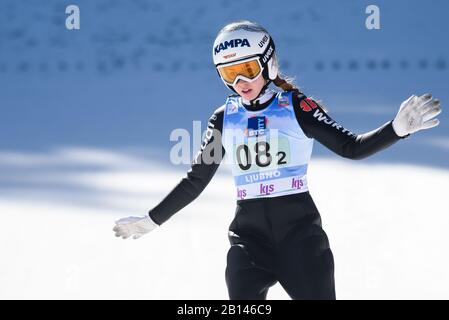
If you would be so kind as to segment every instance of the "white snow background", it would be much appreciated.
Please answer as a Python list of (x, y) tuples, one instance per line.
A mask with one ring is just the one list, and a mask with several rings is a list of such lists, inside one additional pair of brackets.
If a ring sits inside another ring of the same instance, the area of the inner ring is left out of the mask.
[[(156, 230), (138, 240), (114, 238), (112, 230), (114, 220), (129, 214), (140, 215), (143, 208), (157, 204), (185, 173), (181, 171), (167, 170), (148, 161), (117, 153), (93, 149), (70, 149), (50, 155), (28, 154), (0, 154), (0, 163), (12, 169), (16, 179), (29, 183), (36, 181), (47, 185), (38, 189), (21, 186), (11, 187), (0, 196), (0, 219), (2, 226), (0, 237), (1, 266), (0, 271), (0, 298), (151, 299), (227, 299), (224, 275), (226, 254), (228, 249), (227, 228), (234, 214), (233, 181), (226, 167), (220, 168), (216, 176), (199, 198)], [(322, 216), (324, 227), (329, 237), (336, 264), (335, 274), (338, 299), (440, 299), (449, 297), (449, 257), (445, 246), (449, 242), (447, 200), (449, 171), (409, 165), (386, 164), (366, 165), (360, 162), (314, 158), (309, 167), (310, 191)], [(269, 291), (268, 299), (289, 299), (281, 287), (277, 285)], [(102, 171), (68, 170), (72, 166), (82, 167), (88, 165), (102, 166)], [(53, 170), (55, 166), (65, 167), (67, 171)]]

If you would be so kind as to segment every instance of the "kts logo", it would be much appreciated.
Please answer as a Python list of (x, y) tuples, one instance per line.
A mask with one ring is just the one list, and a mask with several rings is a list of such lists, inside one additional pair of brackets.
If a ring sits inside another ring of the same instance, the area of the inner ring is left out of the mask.
[(246, 130), (245, 131), (246, 135), (249, 137), (263, 135), (265, 132), (267, 126), (268, 120), (265, 116), (257, 116), (249, 118), (248, 119), (248, 125)]
[(316, 103), (312, 100), (308, 98), (306, 98), (300, 102), (300, 106), (303, 111), (308, 112), (312, 110), (312, 109), (316, 109), (317, 107)]
[(224, 50), (228, 49), (229, 47), (233, 48), (238, 47), (243, 47), (245, 46), (250, 47), (250, 45), (248, 39), (244, 38), (246, 39), (232, 39), (234, 40), (225, 41), (221, 43), (214, 48), (214, 53), (217, 54), (221, 51)]

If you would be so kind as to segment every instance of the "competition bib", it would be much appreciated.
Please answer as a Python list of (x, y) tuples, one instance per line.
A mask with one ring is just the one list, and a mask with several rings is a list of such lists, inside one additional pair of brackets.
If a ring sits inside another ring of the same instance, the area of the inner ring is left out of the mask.
[(228, 97), (225, 108), (223, 128), (223, 145), (226, 151), (227, 162), (231, 164), (236, 188), (237, 199), (246, 199), (266, 197), (273, 197), (308, 191), (306, 175), (308, 163), (312, 154), (313, 141), (304, 134), (297, 121), (292, 104), (292, 92), (279, 92), (271, 104), (261, 111), (249, 111), (242, 104), (241, 97), (235, 96)]

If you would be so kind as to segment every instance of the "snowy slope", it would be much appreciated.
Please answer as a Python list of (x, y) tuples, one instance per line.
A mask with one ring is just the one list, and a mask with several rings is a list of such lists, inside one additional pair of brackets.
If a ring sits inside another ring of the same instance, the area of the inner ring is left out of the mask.
[[(0, 218), (4, 227), (0, 235), (2, 262), (0, 269), (0, 298), (58, 298), (227, 299), (224, 275), (226, 253), (228, 249), (227, 228), (234, 214), (233, 182), (225, 167), (221, 168), (216, 177), (196, 201), (177, 214), (159, 229), (138, 240), (124, 240), (113, 237), (113, 221), (126, 215), (140, 215), (147, 206), (156, 204), (183, 175), (183, 171), (168, 171), (147, 161), (107, 150), (78, 150), (55, 154), (50, 159), (42, 154), (1, 154), (2, 164), (20, 176), (19, 170), (28, 172), (19, 179), (21, 183), (0, 195)], [(337, 160), (314, 159), (309, 170), (310, 191), (319, 210), (335, 256), (337, 294), (339, 299), (432, 299), (447, 299), (449, 295), (449, 256), (442, 246), (449, 241), (446, 196), (449, 185), (449, 173), (445, 170), (399, 165), (373, 165)], [(289, 299), (282, 288), (277, 284), (269, 293), (268, 299)], [(55, 168), (42, 171), (25, 161), (39, 158), (41, 167), (51, 166)], [(92, 166), (102, 168), (91, 173)], [(64, 173), (56, 167), (68, 169)]]

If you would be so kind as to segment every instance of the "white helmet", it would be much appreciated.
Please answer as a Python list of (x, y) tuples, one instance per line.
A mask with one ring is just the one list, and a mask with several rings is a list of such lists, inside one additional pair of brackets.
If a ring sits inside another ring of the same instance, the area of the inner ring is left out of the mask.
[[(227, 25), (219, 32), (214, 42), (213, 51), (213, 61), (216, 67), (241, 60), (253, 57), (258, 57), (262, 68), (262, 74), (267, 81), (267, 86), (271, 80), (277, 79), (278, 71), (278, 66), (275, 54), (275, 45), (269, 33), (262, 27), (259, 24), (245, 20), (245, 21), (234, 22)], [(233, 87), (222, 80), (229, 88), (234, 91)]]

